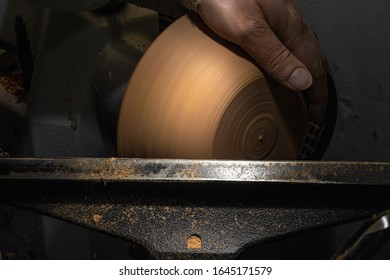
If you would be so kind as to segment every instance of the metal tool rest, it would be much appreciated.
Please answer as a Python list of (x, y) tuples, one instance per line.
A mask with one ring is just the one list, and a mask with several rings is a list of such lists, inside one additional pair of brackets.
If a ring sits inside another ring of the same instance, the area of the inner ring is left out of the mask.
[[(388, 208), (390, 203), (390, 163), (368, 162), (277, 162), (182, 160), (94, 158), (43, 159), (0, 159), (0, 203), (10, 204), (54, 217), (138, 243), (148, 249), (153, 257), (165, 259), (187, 259), (234, 258), (244, 249), (257, 244), (311, 229), (325, 227), (369, 217)], [(189, 241), (196, 237), (199, 247), (191, 247)]]

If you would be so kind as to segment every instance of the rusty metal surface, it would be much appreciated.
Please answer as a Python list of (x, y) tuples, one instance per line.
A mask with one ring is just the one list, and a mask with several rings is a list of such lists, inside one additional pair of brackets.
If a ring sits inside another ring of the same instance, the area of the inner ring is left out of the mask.
[(262, 183), (313, 184), (331, 184), (390, 185), (390, 163), (384, 162), (348, 162), (300, 161), (237, 161), (203, 160), (153, 159), (94, 158), (83, 158), (49, 159), (42, 158), (40, 159), (1, 159), (0, 164), (0, 180), (42, 180), (89, 181), (120, 182), (143, 181), (194, 181), (198, 182), (205, 181), (255, 182)]
[[(390, 163), (348, 162), (271, 162), (132, 159), (98, 159), (79, 158), (75, 159), (0, 159), (0, 203), (12, 204), (101, 231), (136, 242), (148, 249), (155, 258), (233, 258), (246, 247), (301, 231), (368, 217), (390, 207)], [(191, 247), (190, 241), (199, 238), (198, 248)]]

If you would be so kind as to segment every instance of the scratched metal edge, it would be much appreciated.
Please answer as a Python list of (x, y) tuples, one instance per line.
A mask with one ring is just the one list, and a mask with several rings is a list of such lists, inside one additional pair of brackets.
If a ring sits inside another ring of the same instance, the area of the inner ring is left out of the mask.
[(333, 161), (245, 161), (223, 160), (199, 160), (165, 159), (91, 158), (13, 158), (11, 159), (0, 159), (0, 181), (11, 180), (48, 180), (114, 182), (193, 182), (197, 183), (206, 182), (240, 182), (297, 184), (370, 185), (390, 185), (390, 162), (355, 162)]

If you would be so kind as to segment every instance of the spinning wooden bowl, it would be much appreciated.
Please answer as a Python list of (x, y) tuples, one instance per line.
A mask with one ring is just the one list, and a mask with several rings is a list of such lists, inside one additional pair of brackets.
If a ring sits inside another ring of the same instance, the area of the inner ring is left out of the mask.
[(301, 94), (290, 91), (269, 81), (247, 55), (240, 48), (221, 39), (211, 32), (196, 15), (181, 17), (164, 31), (153, 43), (142, 58), (132, 75), (120, 110), (117, 139), (118, 155), (124, 157), (155, 158), (217, 159), (289, 160), (297, 158), (302, 147), (308, 124), (306, 109)]

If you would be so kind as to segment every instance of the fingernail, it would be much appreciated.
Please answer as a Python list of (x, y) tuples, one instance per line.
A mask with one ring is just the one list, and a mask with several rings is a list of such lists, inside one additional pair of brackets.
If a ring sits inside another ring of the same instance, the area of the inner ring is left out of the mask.
[(289, 85), (295, 89), (295, 90), (300, 91), (304, 90), (310, 87), (312, 83), (312, 77), (310, 73), (306, 70), (304, 68), (298, 67), (300, 68), (295, 69), (293, 73), (290, 76), (288, 80)]

